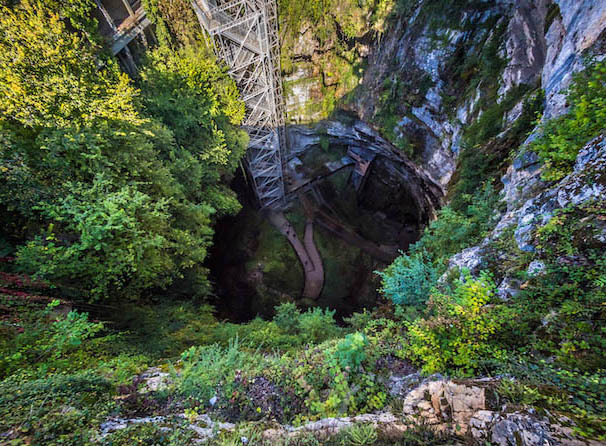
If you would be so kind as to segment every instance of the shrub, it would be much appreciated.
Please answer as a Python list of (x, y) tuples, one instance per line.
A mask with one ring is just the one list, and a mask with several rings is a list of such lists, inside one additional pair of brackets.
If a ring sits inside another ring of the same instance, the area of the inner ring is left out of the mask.
[(456, 281), (454, 292), (450, 294), (434, 293), (428, 303), (433, 315), (425, 319), (419, 319), (408, 325), (410, 357), (423, 363), (423, 370), (428, 373), (451, 371), (460, 374), (469, 375), (475, 370), (482, 358), (497, 356), (501, 353), (490, 342), (493, 335), (499, 327), (499, 323), (490, 309), (485, 307), (494, 294), (494, 285), (489, 275), (483, 271), (478, 279), (474, 279), (468, 274), (461, 280)]
[(186, 396), (191, 397), (205, 405), (209, 405), (209, 400), (220, 392), (224, 395), (229, 395), (234, 383), (237, 371), (250, 370), (261, 367), (262, 358), (251, 353), (240, 350), (238, 338), (230, 341), (228, 348), (223, 348), (216, 344), (210, 346), (192, 347), (181, 354), (182, 369), (175, 379), (180, 393)]
[(29, 368), (37, 370), (37, 374), (44, 374), (48, 370), (60, 368), (60, 362), (67, 354), (72, 353), (83, 347), (83, 342), (92, 337), (103, 329), (103, 323), (89, 322), (87, 313), (71, 311), (67, 314), (53, 314), (53, 310), (59, 305), (59, 300), (54, 300), (43, 310), (22, 314), (21, 332), (3, 346), (0, 361), (0, 374), (5, 376), (20, 370)]
[(472, 196), (466, 196), (467, 205), (464, 211), (455, 211), (451, 206), (446, 206), (439, 211), (438, 218), (426, 228), (421, 239), (411, 249), (412, 253), (421, 252), (427, 252), (434, 262), (439, 272), (443, 270), (450, 256), (473, 244), (478, 242), (485, 237), (495, 224), (495, 204), (498, 200), (492, 184), (488, 183)]
[(299, 331), (300, 325), (300, 319), (301, 313), (294, 303), (287, 302), (275, 307), (275, 315), (273, 320), (280, 329), (289, 334), (295, 334)]
[(402, 254), (396, 258), (392, 264), (382, 272), (378, 272), (382, 279), (381, 293), (392, 301), (395, 305), (407, 305), (418, 306), (425, 303), (437, 281), (437, 271), (433, 264), (427, 260), (427, 255), (423, 252), (418, 252), (410, 255)]
[(348, 335), (337, 344), (335, 355), (340, 365), (343, 369), (347, 369), (354, 371), (358, 369), (366, 358), (366, 354), (365, 350), (368, 344), (368, 341), (363, 333), (357, 332)]
[(323, 309), (316, 307), (307, 311), (300, 316), (300, 331), (301, 335), (306, 342), (318, 343), (336, 336), (341, 331), (334, 318), (335, 310)]
[(365, 309), (364, 308), (363, 312), (357, 312), (353, 313), (350, 317), (345, 317), (344, 321), (350, 325), (354, 330), (359, 331), (363, 331), (374, 318), (373, 314)]
[(568, 93), (568, 102), (572, 105), (569, 113), (561, 117), (547, 121), (542, 126), (542, 135), (530, 144), (529, 149), (536, 151), (545, 164), (545, 168), (541, 176), (547, 180), (558, 180), (571, 172), (578, 152), (585, 144), (604, 130), (606, 119), (606, 61), (590, 63), (583, 72), (576, 74)]

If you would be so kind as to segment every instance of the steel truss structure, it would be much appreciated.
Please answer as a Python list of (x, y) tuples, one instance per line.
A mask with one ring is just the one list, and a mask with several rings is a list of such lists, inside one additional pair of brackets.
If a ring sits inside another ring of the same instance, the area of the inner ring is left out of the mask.
[(284, 124), (284, 108), (280, 66), (277, 7), (275, 0), (191, 0), (201, 25), (207, 32), (211, 38), (216, 55), (227, 64), (230, 76), (235, 80), (246, 106), (246, 113), (243, 126), (250, 136), (250, 141), (247, 153), (248, 168), (261, 207), (270, 208), (278, 206), (283, 200), (285, 192), (283, 173), (283, 151), (285, 147)]

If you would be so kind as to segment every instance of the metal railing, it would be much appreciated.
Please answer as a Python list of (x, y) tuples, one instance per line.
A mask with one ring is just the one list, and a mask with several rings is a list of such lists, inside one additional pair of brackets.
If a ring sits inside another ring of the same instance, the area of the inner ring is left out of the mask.
[(243, 127), (248, 132), (250, 139), (247, 155), (247, 166), (253, 181), (257, 197), (262, 207), (275, 207), (282, 202), (285, 194), (283, 172), (283, 152), (285, 148), (284, 123), (284, 108), (280, 66), (277, 9), (275, 0), (235, 0), (231, 1), (211, 0), (192, 0), (192, 4), (202, 27), (210, 36), (217, 56), (227, 64), (230, 76), (235, 80), (246, 106), (246, 111)]

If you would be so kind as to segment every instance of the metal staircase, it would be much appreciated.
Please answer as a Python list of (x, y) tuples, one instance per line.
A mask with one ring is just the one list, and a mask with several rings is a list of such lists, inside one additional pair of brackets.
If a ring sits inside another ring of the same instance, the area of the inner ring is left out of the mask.
[(192, 4), (202, 27), (210, 36), (217, 56), (227, 64), (230, 76), (235, 80), (246, 106), (246, 113), (243, 126), (250, 136), (250, 141), (247, 153), (248, 167), (259, 202), (263, 208), (275, 208), (283, 201), (285, 190), (283, 174), (283, 152), (285, 148), (284, 125), (284, 109), (280, 67), (277, 10), (275, 0), (192, 0)]

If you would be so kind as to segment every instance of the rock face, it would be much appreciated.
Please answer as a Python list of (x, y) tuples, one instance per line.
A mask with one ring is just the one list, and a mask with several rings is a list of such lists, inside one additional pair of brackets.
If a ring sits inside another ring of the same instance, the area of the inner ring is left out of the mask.
[(472, 437), (480, 443), (486, 442), (490, 444), (501, 446), (548, 446), (561, 444), (555, 440), (550, 431), (550, 426), (545, 420), (541, 420), (531, 414), (516, 413), (501, 414), (497, 412), (482, 410), (475, 413), (470, 420), (470, 428)]
[(602, 0), (556, 0), (560, 14), (554, 19), (545, 36), (547, 49), (546, 61), (542, 71), (542, 85), (545, 90), (547, 99), (545, 111), (545, 119), (560, 115), (566, 110), (564, 90), (568, 87), (572, 79), (572, 74), (583, 68), (582, 58), (589, 55), (604, 58), (604, 46), (606, 39), (606, 8)]
[(424, 382), (406, 395), (403, 404), (403, 415), (412, 422), (421, 418), (424, 423), (429, 425), (436, 430), (450, 433), (463, 435), (467, 433), (471, 419), (476, 412), (490, 407), (491, 395), (491, 387), (495, 383), (488, 381), (467, 382), (460, 384), (447, 380), (441, 380)]
[(391, 413), (370, 414), (365, 414), (353, 417), (327, 418), (305, 424), (299, 427), (285, 426), (264, 431), (262, 436), (265, 440), (278, 441), (287, 438), (293, 439), (305, 435), (312, 435), (317, 439), (323, 440), (357, 424), (368, 424), (372, 425), (380, 432), (383, 437), (390, 439), (396, 439), (401, 438), (403, 434), (409, 427), (399, 419), (399, 418)]
[(528, 0), (513, 2), (513, 9), (506, 33), (505, 48), (505, 56), (509, 62), (503, 71), (499, 93), (502, 97), (519, 84), (534, 85), (539, 81), (542, 68), (545, 62), (547, 49), (544, 34), (545, 22), (548, 0), (532, 1)]
[[(368, 196), (366, 201), (371, 202), (376, 211), (400, 221), (414, 219), (417, 224), (423, 225), (432, 219), (440, 205), (444, 190), (434, 181), (429, 173), (412, 162), (401, 152), (395, 148), (364, 122), (355, 120), (351, 125), (338, 121), (324, 121), (315, 127), (292, 126), (287, 129), (289, 144), (290, 167), (287, 171), (290, 192), (311, 188), (318, 178), (327, 177), (334, 172), (347, 165), (355, 166), (351, 175), (352, 183), (362, 200)], [(338, 162), (325, 163), (314, 168), (309, 162), (301, 162), (311, 150), (318, 148), (323, 142), (329, 151), (335, 151), (335, 156), (341, 151), (343, 155)], [(387, 209), (395, 204), (400, 205), (410, 203), (408, 209), (401, 210)], [(389, 203), (381, 204), (381, 200), (387, 198)], [(404, 194), (401, 198), (393, 195), (399, 193)], [(397, 217), (393, 212), (402, 214)]]
[[(537, 230), (547, 224), (557, 211), (572, 205), (577, 206), (603, 198), (606, 193), (606, 135), (602, 134), (586, 145), (578, 155), (573, 172), (548, 188), (537, 176), (523, 174), (526, 163), (515, 161), (505, 184), (504, 195), (507, 207), (492, 233), (479, 245), (468, 248), (452, 257), (449, 263), (449, 268), (460, 267), (468, 268), (472, 274), (478, 272), (483, 266), (486, 247), (497, 239), (508, 228), (513, 229), (515, 242), (520, 250), (526, 252), (535, 252), (535, 239)], [(505, 276), (497, 289), (499, 297), (507, 299), (519, 291), (520, 281)], [(540, 261), (534, 261), (528, 265), (528, 272), (530, 276), (540, 274), (546, 266)], [(595, 235), (597, 243), (606, 242), (606, 229), (600, 234)], [(516, 165), (521, 170), (522, 174), (514, 174)]]
[[(425, 168), (437, 182), (446, 185), (452, 176), (464, 129), (478, 119), (479, 105), (484, 94), (480, 87), (466, 92), (452, 90), (452, 67), (456, 67), (459, 53), (478, 52), (485, 55), (492, 38), (497, 40), (499, 56), (506, 62), (498, 78), (498, 101), (502, 101), (520, 85), (544, 88), (546, 97), (544, 115), (547, 119), (566, 112), (565, 91), (570, 84), (573, 74), (583, 68), (583, 57), (591, 56), (601, 60), (606, 52), (606, 5), (600, 0), (501, 0), (488, 3), (474, 12), (465, 12), (462, 17), (464, 32), (458, 22), (452, 27), (447, 22), (437, 29), (428, 24), (425, 16), (421, 13), (422, 5), (408, 18), (395, 23), (370, 53), (361, 88), (350, 106), (363, 120), (374, 122), (386, 79), (398, 78), (403, 85), (416, 85), (429, 78), (431, 85), (420, 99), (403, 98), (413, 102), (409, 107), (400, 107), (401, 118), (394, 131), (416, 142), (418, 163)], [(507, 105), (505, 116), (508, 125), (512, 125), (522, 112), (522, 102)], [(454, 107), (443, 100), (450, 95), (458, 97)], [(535, 163), (528, 166), (537, 171)]]
[[(470, 444), (508, 446), (580, 446), (583, 442), (571, 434), (571, 420), (565, 417), (552, 415), (548, 416), (540, 415), (532, 409), (524, 409), (499, 405), (496, 390), (499, 380), (473, 380), (453, 381), (445, 379), (427, 379), (406, 394), (403, 401), (403, 413), (406, 427), (418, 422), (428, 426), (437, 431), (467, 438)], [(589, 440), (586, 444), (596, 446), (603, 443)]]

